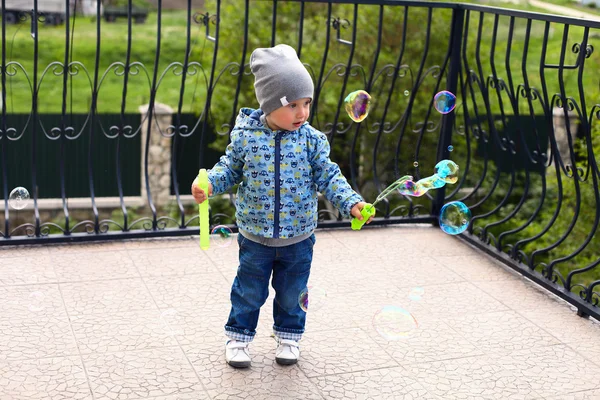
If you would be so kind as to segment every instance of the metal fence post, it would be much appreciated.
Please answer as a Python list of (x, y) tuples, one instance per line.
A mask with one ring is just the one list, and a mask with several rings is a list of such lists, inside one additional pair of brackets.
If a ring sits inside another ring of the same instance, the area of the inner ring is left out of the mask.
[[(453, 10), (450, 40), (451, 52), (448, 73), (447, 85), (446, 89), (456, 95), (457, 93), (460, 76), (461, 62), (461, 45), (463, 37), (463, 31), (465, 11), (461, 6)], [(443, 116), (438, 144), (437, 155), (437, 162), (449, 158), (449, 152), (448, 147), (452, 142), (452, 132), (454, 127), (455, 117), (455, 112), (451, 112)], [(434, 225), (438, 224), (437, 218), (445, 201), (445, 188), (443, 187), (436, 190), (435, 196), (432, 202), (432, 208), (431, 215), (435, 217)]]

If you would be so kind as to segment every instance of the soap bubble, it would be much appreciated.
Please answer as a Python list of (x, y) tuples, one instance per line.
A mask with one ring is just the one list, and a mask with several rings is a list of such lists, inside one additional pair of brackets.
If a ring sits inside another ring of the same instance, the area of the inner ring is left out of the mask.
[(32, 312), (38, 312), (42, 310), (43, 310), (45, 297), (44, 293), (39, 291), (35, 291), (29, 294), (29, 300), (28, 309)]
[(404, 93), (405, 96), (409, 96), (410, 94), (409, 90), (405, 90)]
[(426, 193), (428, 189), (426, 189), (422, 184), (421, 186), (420, 181), (416, 183), (412, 180), (413, 178), (412, 176), (408, 176), (409, 179), (402, 181), (395, 189), (402, 195), (406, 195), (415, 197), (419, 197)]
[(389, 341), (398, 340), (410, 336), (418, 327), (418, 323), (415, 317), (409, 312), (400, 307), (388, 305), (380, 309), (373, 317), (373, 326), (380, 336)]
[(9, 197), (9, 204), (13, 209), (20, 210), (26, 207), (27, 203), (30, 198), (29, 192), (25, 188), (21, 187), (17, 187), (11, 191)]
[[(450, 160), (441, 160), (435, 167), (435, 172), (433, 175), (421, 179), (415, 183), (412, 176), (406, 175), (395, 182), (391, 186), (401, 194), (416, 197), (420, 197), (432, 189), (438, 189), (442, 187), (447, 183), (456, 183), (458, 179), (459, 168), (457, 164)], [(418, 166), (418, 162), (414, 162), (415, 169)], [(387, 190), (381, 193), (387, 195)]]
[(423, 295), (425, 291), (424, 288), (420, 287), (416, 287), (411, 289), (408, 296), (410, 300), (416, 301), (421, 300), (422, 296)]
[(217, 225), (212, 229), (211, 234), (211, 243), (219, 247), (226, 247), (230, 246), (233, 241), (232, 231), (229, 227), (222, 225)]
[(420, 180), (416, 183), (416, 191), (427, 191), (431, 189), (437, 189), (445, 186), (446, 182), (438, 177), (435, 173), (434, 175), (424, 178)]
[(446, 233), (454, 235), (459, 234), (465, 231), (469, 225), (471, 218), (471, 212), (465, 204), (459, 201), (454, 201), (444, 205), (441, 210), (439, 220), (440, 228)]
[(451, 145), (449, 145), (447, 149), (448, 149), (449, 152), (452, 152), (454, 149), (455, 148)]
[(360, 122), (364, 120), (367, 116), (369, 111), (371, 96), (366, 91), (362, 90), (358, 90), (348, 94), (344, 101), (345, 105), (345, 109), (351, 119), (356, 122)]
[(306, 312), (308, 309), (309, 302), (308, 295), (308, 290), (303, 290), (300, 294), (298, 299), (300, 307), (302, 308), (302, 310)]
[(434, 169), (434, 173), (441, 179), (445, 182), (453, 184), (457, 182), (458, 178), (459, 170), (459, 166), (451, 160), (442, 160), (437, 163)]
[(444, 90), (436, 94), (434, 98), (434, 106), (439, 113), (445, 114), (449, 113), (455, 108), (456, 102), (456, 97), (453, 93)]
[(184, 331), (183, 327), (184, 325), (184, 320), (182, 316), (178, 312), (176, 309), (170, 308), (161, 313), (160, 318), (160, 324), (163, 332), (170, 336), (183, 335)]
[(327, 296), (326, 292), (322, 288), (313, 286), (309, 286), (299, 294), (298, 302), (303, 311), (307, 312), (310, 304), (310, 310), (315, 311), (321, 308), (324, 304)]
[(416, 169), (419, 165), (419, 164), (416, 160), (414, 163), (413, 161), (413, 165)]

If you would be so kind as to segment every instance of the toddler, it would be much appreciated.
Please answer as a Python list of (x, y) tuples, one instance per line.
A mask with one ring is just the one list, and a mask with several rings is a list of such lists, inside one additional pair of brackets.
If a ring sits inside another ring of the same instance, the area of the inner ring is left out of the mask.
[[(250, 66), (255, 78), (255, 93), (261, 109), (241, 108), (230, 136), (231, 142), (217, 164), (209, 172), (209, 196), (223, 193), (237, 183), (236, 222), (238, 227), (239, 265), (231, 291), (231, 310), (224, 331), (228, 339), (225, 348), (225, 362), (234, 367), (243, 368), (252, 365), (248, 346), (255, 336), (260, 309), (269, 296), (269, 279), (276, 293), (273, 306), (274, 332), (277, 341), (276, 362), (283, 365), (296, 364), (300, 354), (299, 343), (305, 328), (306, 313), (299, 304), (299, 295), (307, 289), (315, 240), (314, 231), (317, 225), (317, 191), (321, 192), (346, 217), (352, 215), (362, 220), (360, 210), (367, 204), (350, 186), (337, 165), (329, 159), (330, 147), (326, 136), (307, 123), (314, 89), (311, 77), (292, 47), (282, 44), (270, 48), (258, 48), (251, 55)], [(207, 200), (207, 194), (193, 182), (192, 193), (197, 203)]]

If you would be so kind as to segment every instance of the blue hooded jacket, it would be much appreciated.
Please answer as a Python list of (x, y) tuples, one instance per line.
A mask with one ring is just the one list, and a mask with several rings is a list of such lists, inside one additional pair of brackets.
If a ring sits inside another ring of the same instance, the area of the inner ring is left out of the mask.
[(324, 134), (305, 123), (296, 131), (272, 131), (259, 120), (263, 112), (249, 108), (242, 108), (236, 120), (236, 124), (231, 133), (231, 142), (217, 164), (208, 172), (209, 180), (213, 188), (213, 195), (225, 192), (238, 182), (236, 210), (236, 218), (238, 227), (247, 232), (261, 237), (286, 239), (310, 233), (316, 228), (318, 217), (317, 191), (321, 192), (345, 217), (350, 216), (350, 210), (357, 203), (364, 200), (350, 186), (337, 164), (329, 160), (330, 148), (327, 138)]

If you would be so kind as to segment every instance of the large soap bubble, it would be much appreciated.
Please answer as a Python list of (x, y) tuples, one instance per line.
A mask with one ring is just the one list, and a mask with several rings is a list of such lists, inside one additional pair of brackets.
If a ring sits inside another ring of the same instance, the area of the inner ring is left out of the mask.
[(418, 327), (418, 323), (415, 317), (408, 311), (398, 306), (387, 305), (380, 309), (373, 317), (373, 326), (374, 328), (380, 336), (389, 341), (397, 340), (409, 337)]
[(444, 205), (441, 210), (439, 220), (440, 228), (446, 233), (453, 235), (459, 234), (463, 232), (468, 228), (471, 218), (471, 211), (465, 204), (459, 201), (454, 201)]
[(459, 168), (457, 164), (450, 160), (442, 160), (436, 164), (434, 171), (436, 175), (446, 183), (453, 184), (457, 182), (458, 178)]
[(352, 120), (356, 122), (362, 122), (367, 116), (369, 112), (371, 97), (366, 91), (362, 90), (358, 90), (348, 94), (344, 101), (345, 109)]
[(214, 244), (219, 247), (229, 247), (233, 241), (233, 236), (232, 232), (230, 228), (224, 225), (217, 225), (211, 230), (211, 234), (210, 239), (212, 244)]
[(458, 179), (459, 168), (457, 164), (450, 160), (442, 160), (436, 164), (434, 174), (428, 177), (423, 178), (416, 182), (413, 181), (413, 177), (409, 175), (402, 177), (393, 184), (393, 190), (398, 190), (400, 194), (416, 197), (420, 197), (432, 189), (438, 189), (442, 187), (447, 183), (455, 184)]
[(10, 192), (9, 199), (9, 204), (13, 209), (18, 210), (25, 208), (30, 198), (30, 194), (29, 194), (28, 190), (22, 187), (16, 187)]
[(310, 304), (310, 309), (313, 311), (320, 309), (325, 303), (327, 296), (327, 294), (325, 290), (317, 286), (309, 286), (300, 293), (298, 300), (300, 306), (303, 311), (307, 312), (309, 308), (309, 302)]
[(438, 112), (443, 114), (447, 114), (454, 110), (456, 103), (456, 97), (453, 93), (444, 90), (436, 94), (434, 98), (434, 106)]

